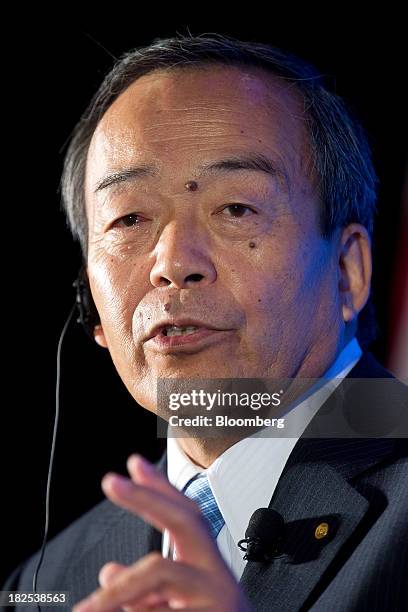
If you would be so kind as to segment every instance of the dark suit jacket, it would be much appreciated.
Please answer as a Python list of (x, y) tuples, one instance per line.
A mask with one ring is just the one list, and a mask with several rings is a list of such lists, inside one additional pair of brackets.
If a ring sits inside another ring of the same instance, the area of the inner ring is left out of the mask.
[[(240, 582), (255, 610), (289, 612), (308, 610), (323, 612), (408, 611), (408, 484), (407, 441), (399, 438), (383, 438), (317, 439), (301, 437), (291, 454), (269, 504), (284, 517), (286, 528), (285, 554), (269, 563), (248, 562)], [(105, 500), (77, 520), (48, 543), (38, 582), (38, 590), (67, 590), (71, 595), (72, 604), (99, 587), (97, 576), (102, 565), (113, 560), (129, 565), (150, 551), (161, 549), (161, 534), (137, 517)], [(39, 553), (19, 566), (9, 578), (3, 589), (31, 591), (32, 577)], [(365, 353), (348, 376), (358, 378), (391, 378), (390, 374), (379, 365), (369, 353)], [(407, 387), (395, 382), (393, 404), (398, 406), (399, 414), (408, 412)], [(326, 538), (316, 539), (315, 528), (322, 522), (329, 523), (329, 532)], [(389, 397), (379, 394), (377, 406), (386, 415), (390, 403)], [(166, 470), (165, 455), (159, 463), (160, 470)], [(353, 410), (359, 410), (359, 399), (353, 402)], [(318, 414), (327, 409), (327, 401)]]

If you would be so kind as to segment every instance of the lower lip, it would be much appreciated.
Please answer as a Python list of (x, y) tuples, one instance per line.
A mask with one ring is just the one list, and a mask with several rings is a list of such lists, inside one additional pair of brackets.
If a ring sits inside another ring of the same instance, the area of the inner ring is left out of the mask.
[(147, 342), (152, 344), (156, 350), (164, 352), (170, 352), (169, 349), (178, 349), (182, 350), (185, 346), (186, 349), (192, 348), (196, 348), (210, 344), (215, 341), (221, 340), (231, 330), (216, 330), (205, 328), (201, 328), (190, 334), (175, 336), (165, 336), (161, 332)]

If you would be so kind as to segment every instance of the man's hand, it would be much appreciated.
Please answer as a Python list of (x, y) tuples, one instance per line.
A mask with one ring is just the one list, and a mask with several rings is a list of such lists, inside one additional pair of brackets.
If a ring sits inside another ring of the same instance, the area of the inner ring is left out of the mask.
[(137, 454), (129, 458), (127, 465), (131, 480), (110, 472), (102, 479), (102, 487), (109, 500), (138, 515), (161, 531), (168, 529), (177, 552), (177, 561), (165, 559), (157, 552), (150, 553), (129, 567), (114, 563), (103, 565), (99, 575), (100, 588), (73, 608), (73, 612), (105, 612), (123, 609), (127, 612), (146, 610), (166, 611), (175, 609), (226, 612), (249, 612), (250, 608), (235, 579), (224, 562), (197, 505), (177, 490), (150, 464)]

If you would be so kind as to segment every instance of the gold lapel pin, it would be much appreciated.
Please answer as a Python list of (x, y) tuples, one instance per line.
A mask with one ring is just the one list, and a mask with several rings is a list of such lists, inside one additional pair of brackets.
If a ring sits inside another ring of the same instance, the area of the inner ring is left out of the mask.
[(318, 525), (315, 530), (314, 535), (317, 540), (321, 539), (327, 536), (329, 531), (329, 527), (328, 523), (324, 522)]

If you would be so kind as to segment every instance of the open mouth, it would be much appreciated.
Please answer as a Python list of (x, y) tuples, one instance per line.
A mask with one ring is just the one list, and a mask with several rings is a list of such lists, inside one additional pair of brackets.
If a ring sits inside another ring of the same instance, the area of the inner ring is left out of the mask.
[(146, 340), (147, 346), (152, 348), (156, 351), (165, 353), (182, 352), (192, 353), (202, 349), (215, 343), (224, 341), (233, 330), (215, 328), (210, 325), (202, 324), (197, 321), (187, 321), (178, 321), (177, 324), (164, 322), (153, 328)]
[(200, 328), (197, 326), (180, 326), (170, 325), (165, 327), (161, 330), (160, 334), (167, 337), (180, 336), (184, 336), (189, 335), (195, 332)]

